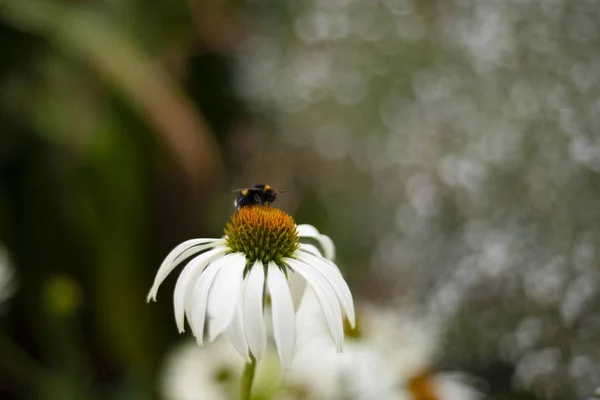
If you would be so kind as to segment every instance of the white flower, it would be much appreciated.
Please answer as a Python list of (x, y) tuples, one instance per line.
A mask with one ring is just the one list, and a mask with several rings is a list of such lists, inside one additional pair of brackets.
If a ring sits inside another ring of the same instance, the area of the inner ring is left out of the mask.
[[(260, 358), (266, 347), (266, 331), (263, 311), (268, 292), (270, 296), (274, 338), (277, 346), (281, 363), (287, 368), (291, 363), (295, 341), (295, 312), (294, 297), (297, 305), (307, 282), (316, 295), (337, 351), (342, 351), (344, 335), (343, 320), (345, 314), (353, 326), (355, 317), (352, 295), (337, 266), (326, 257), (334, 257), (334, 247), (331, 239), (309, 225), (296, 226), (292, 218), (280, 210), (269, 207), (256, 206), (242, 208), (233, 215), (225, 230), (225, 237), (218, 239), (195, 239), (184, 242), (171, 251), (160, 267), (148, 297), (155, 300), (158, 288), (169, 273), (182, 262), (191, 256), (195, 256), (182, 271), (174, 291), (174, 310), (176, 322), (180, 332), (184, 331), (185, 316), (200, 346), (204, 344), (205, 328), (207, 324), (208, 341), (212, 342), (223, 332), (245, 360), (250, 363), (251, 357)], [(299, 237), (313, 238), (322, 246), (324, 256), (314, 245), (299, 243)]]
[(227, 400), (233, 397), (233, 391), (242, 372), (242, 366), (238, 364), (239, 358), (233, 349), (221, 340), (217, 340), (210, 348), (200, 350), (195, 344), (187, 343), (175, 349), (167, 358), (161, 376), (161, 391), (165, 399), (172, 400)]
[(376, 307), (364, 307), (359, 310), (357, 327), (347, 333), (344, 354), (331, 353), (331, 344), (328, 340), (322, 319), (314, 318), (316, 298), (307, 290), (297, 315), (299, 331), (296, 355), (288, 376), (295, 386), (304, 387), (310, 399), (339, 399), (350, 398), (359, 400), (419, 400), (426, 399), (449, 400), (474, 400), (482, 398), (479, 393), (455, 378), (456, 374), (440, 374), (431, 372), (437, 340), (438, 329), (433, 325), (405, 314), (396, 309), (383, 309)]
[[(169, 353), (165, 360), (160, 376), (160, 389), (163, 398), (170, 400), (227, 400), (240, 397), (240, 391), (239, 382), (242, 376), (243, 368), (239, 361), (239, 355), (224, 338), (219, 338), (209, 346), (201, 349), (195, 343), (187, 342), (177, 347)], [(275, 394), (282, 386), (285, 376), (284, 372), (281, 368), (277, 353), (269, 346), (256, 368), (252, 391), (253, 398), (285, 400), (281, 393)]]

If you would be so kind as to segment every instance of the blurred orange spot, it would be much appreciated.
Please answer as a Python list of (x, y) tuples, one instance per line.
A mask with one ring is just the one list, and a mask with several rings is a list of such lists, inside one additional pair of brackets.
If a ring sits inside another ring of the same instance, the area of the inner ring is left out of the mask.
[(432, 385), (432, 371), (428, 369), (424, 371), (415, 375), (409, 379), (408, 384), (409, 391), (413, 397), (414, 400), (439, 400), (439, 398), (434, 392)]

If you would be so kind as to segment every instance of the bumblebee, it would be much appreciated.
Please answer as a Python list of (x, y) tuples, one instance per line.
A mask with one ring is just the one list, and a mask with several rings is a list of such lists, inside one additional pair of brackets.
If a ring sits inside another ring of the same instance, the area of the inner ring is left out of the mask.
[(265, 184), (256, 184), (251, 188), (238, 189), (239, 193), (238, 197), (234, 202), (234, 209), (236, 212), (239, 208), (258, 205), (268, 205), (275, 201), (277, 196), (280, 192), (269, 185)]

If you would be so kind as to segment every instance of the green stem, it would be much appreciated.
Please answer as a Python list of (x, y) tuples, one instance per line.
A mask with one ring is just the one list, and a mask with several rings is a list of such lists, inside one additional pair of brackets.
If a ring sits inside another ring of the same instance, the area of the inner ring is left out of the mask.
[(250, 400), (252, 387), (253, 382), (255, 373), (256, 365), (256, 360), (252, 354), (250, 354), (251, 362), (246, 364), (244, 370), (242, 378), (241, 400)]

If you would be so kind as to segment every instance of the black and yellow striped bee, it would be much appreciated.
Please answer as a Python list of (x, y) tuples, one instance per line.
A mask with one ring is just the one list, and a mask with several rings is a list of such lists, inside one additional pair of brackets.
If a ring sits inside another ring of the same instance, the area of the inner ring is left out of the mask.
[(268, 205), (275, 201), (277, 196), (281, 192), (267, 184), (256, 184), (251, 188), (236, 189), (240, 192), (234, 203), (234, 209), (237, 210), (243, 207), (258, 205)]

